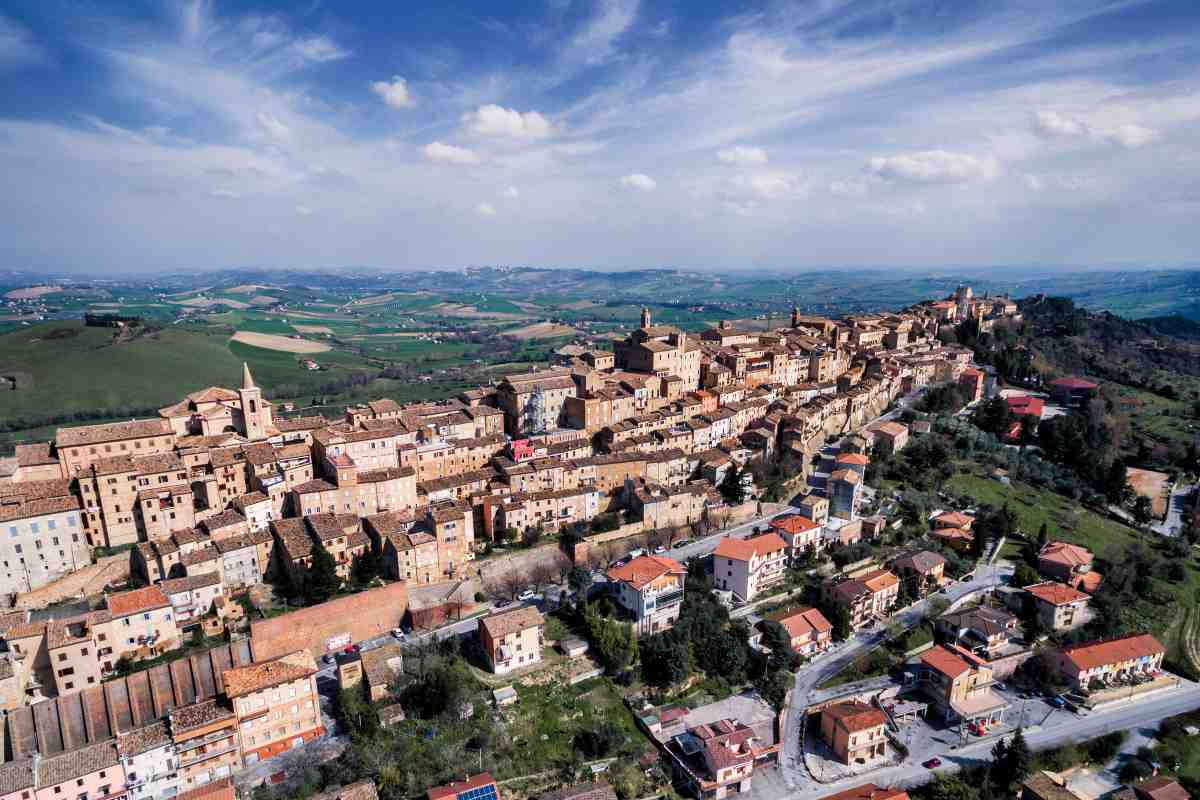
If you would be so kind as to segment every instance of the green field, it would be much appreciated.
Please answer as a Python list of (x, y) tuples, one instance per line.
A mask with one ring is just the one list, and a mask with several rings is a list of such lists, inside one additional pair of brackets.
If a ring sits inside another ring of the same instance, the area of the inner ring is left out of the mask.
[[(113, 343), (113, 329), (84, 327), (79, 321), (47, 322), (0, 335), (0, 374), (15, 374), (19, 380), (17, 390), (0, 392), (0, 416), (9, 422), (21, 418), (38, 418), (72, 412), (114, 410), (123, 413), (150, 410), (176, 402), (186, 394), (212, 385), (239, 386), (242, 360), (247, 362), (260, 385), (269, 392), (271, 387), (283, 383), (315, 387), (331, 379), (330, 371), (310, 372), (298, 368), (296, 355), (230, 342), (226, 333), (174, 326), (125, 342)], [(334, 372), (367, 366), (363, 360), (354, 355), (332, 351), (314, 356)]]

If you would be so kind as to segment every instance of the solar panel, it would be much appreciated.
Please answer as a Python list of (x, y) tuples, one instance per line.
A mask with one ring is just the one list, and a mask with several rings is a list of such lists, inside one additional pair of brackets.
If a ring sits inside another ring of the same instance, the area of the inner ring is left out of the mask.
[(458, 800), (498, 800), (496, 788), (494, 784), (489, 785), (477, 788), (458, 794)]

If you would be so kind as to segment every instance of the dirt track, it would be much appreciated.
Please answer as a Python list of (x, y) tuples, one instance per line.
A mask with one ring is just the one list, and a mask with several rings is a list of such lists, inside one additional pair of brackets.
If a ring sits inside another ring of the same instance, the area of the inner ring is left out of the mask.
[(308, 354), (323, 352), (332, 349), (328, 344), (300, 339), (293, 339), (286, 336), (245, 331), (238, 331), (232, 337), (232, 341), (238, 341), (252, 346), (286, 352)]

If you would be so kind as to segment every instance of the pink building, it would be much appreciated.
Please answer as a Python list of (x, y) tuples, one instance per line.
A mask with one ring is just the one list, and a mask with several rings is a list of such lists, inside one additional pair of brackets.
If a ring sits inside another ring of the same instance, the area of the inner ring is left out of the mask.
[(126, 776), (121, 765), (115, 740), (108, 740), (81, 748), (41, 759), (37, 765), (37, 788), (33, 800), (115, 800), (126, 797)]

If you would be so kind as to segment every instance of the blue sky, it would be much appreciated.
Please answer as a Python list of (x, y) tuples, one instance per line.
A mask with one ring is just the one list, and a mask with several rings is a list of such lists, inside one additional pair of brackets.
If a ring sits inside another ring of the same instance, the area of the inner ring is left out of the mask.
[(914, 266), (1174, 264), (1200, 262), (1200, 4), (1192, 0), (823, 0), (783, 3), (620, 0), (487, 2), (262, 2), (138, 0), (7, 0), (0, 16), (0, 269), (149, 271), (236, 266), (430, 268), (479, 264), (746, 269), (893, 264)]

